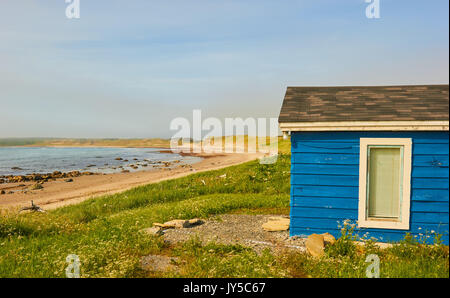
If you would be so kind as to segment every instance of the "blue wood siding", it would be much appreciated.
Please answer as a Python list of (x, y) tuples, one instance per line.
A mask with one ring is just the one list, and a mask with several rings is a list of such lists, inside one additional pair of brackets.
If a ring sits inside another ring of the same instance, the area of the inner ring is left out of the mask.
[(337, 237), (341, 234), (338, 225), (347, 219), (356, 221), (358, 217), (359, 171), (359, 138), (411, 138), (413, 143), (412, 162), (410, 225), (410, 231), (366, 228), (357, 230), (360, 237), (368, 232), (369, 237), (375, 237), (380, 241), (397, 241), (403, 239), (407, 231), (418, 237), (434, 231), (443, 235), (444, 243), (449, 244), (449, 132), (293, 132), (291, 136), (292, 147), (291, 172), (291, 223), (290, 234), (304, 236), (314, 233), (330, 232)]

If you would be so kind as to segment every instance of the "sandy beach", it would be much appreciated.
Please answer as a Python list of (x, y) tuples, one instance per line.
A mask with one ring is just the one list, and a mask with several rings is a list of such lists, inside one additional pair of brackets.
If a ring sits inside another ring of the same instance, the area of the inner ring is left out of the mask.
[(0, 184), (0, 193), (2, 190), (6, 193), (0, 196), (0, 209), (8, 209), (12, 210), (30, 205), (31, 199), (36, 204), (47, 210), (53, 209), (70, 204), (75, 204), (96, 196), (121, 192), (137, 186), (144, 185), (161, 181), (185, 176), (199, 172), (217, 169), (238, 164), (256, 159), (262, 155), (258, 153), (242, 153), (240, 154), (202, 154), (196, 155), (204, 158), (199, 162), (194, 164), (190, 167), (177, 167), (170, 169), (157, 169), (146, 171), (142, 171), (125, 173), (103, 174), (88, 176), (82, 176), (74, 178), (72, 182), (66, 182), (65, 179), (58, 179), (44, 183), (44, 188), (37, 190), (29, 190), (35, 182), (11, 183)]

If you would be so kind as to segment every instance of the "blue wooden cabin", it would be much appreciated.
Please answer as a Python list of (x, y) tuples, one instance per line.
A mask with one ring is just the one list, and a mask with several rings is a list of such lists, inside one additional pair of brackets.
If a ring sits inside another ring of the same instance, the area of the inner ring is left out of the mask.
[(403, 239), (407, 232), (418, 238), (429, 237), (428, 241), (433, 241), (434, 233), (441, 234), (445, 245), (449, 242), (449, 85), (423, 85), (419, 86), (328, 87), (288, 87), (279, 116), (280, 128), (285, 136), (291, 135), (291, 219), (290, 234), (304, 237), (311, 234), (328, 232), (339, 238), (341, 224), (347, 219), (356, 224), (358, 236), (375, 237), (380, 242), (394, 242)]

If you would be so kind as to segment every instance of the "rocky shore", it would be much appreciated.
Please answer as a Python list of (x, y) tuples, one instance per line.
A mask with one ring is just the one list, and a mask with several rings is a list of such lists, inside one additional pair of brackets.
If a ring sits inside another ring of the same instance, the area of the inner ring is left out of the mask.
[(20, 175), (16, 176), (12, 175), (4, 176), (0, 176), (0, 184), (6, 183), (10, 183), (33, 182), (47, 182), (51, 180), (55, 180), (61, 178), (72, 178), (79, 177), (85, 175), (95, 175), (98, 173), (87, 172), (73, 171), (65, 173), (60, 172), (56, 171), (52, 173), (40, 174), (35, 173), (27, 175)]
[[(112, 194), (130, 189), (138, 186), (186, 176), (192, 173), (213, 170), (253, 160), (261, 156), (257, 154), (223, 154), (217, 155), (205, 154), (200, 161), (191, 164), (183, 163), (183, 159), (167, 161), (134, 160), (127, 162), (123, 156), (121, 166), (114, 165), (118, 169), (114, 172), (106, 174), (83, 170), (62, 173), (56, 172), (45, 174), (33, 174), (0, 176), (0, 212), (4, 209), (14, 209), (28, 206), (31, 199), (38, 205), (48, 210), (71, 204), (75, 204), (90, 198), (107, 194)], [(138, 168), (134, 169), (131, 165)]]
[[(42, 174), (36, 173), (24, 175), (6, 175), (0, 176), (0, 184), (9, 183), (36, 182), (41, 183), (63, 178), (68, 179), (83, 176), (98, 175), (103, 173), (97, 172), (90, 172), (85, 170), (65, 172), (55, 171), (52, 173), (48, 173)], [(181, 160), (165, 161), (152, 161), (145, 159), (139, 163), (137, 159), (134, 158), (135, 164), (129, 164), (113, 166), (110, 166), (110, 169), (121, 171), (123, 173), (127, 173), (131, 170), (144, 170), (144, 168), (150, 167), (156, 169), (161, 169), (161, 168), (170, 170), (176, 166), (192, 168), (192, 165), (188, 164), (181, 164)], [(128, 162), (128, 159), (116, 158), (117, 161)], [(93, 164), (86, 167), (88, 168), (97, 167)], [(13, 170), (23, 170), (18, 167), (14, 167)]]

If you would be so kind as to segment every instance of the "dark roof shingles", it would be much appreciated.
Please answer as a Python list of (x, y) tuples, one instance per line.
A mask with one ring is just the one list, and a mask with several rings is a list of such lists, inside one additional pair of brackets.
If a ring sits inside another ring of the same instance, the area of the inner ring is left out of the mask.
[(279, 122), (322, 122), (345, 121), (428, 121), (449, 120), (449, 85), (413, 85), (409, 86), (381, 86), (359, 87), (288, 87), (286, 93), (280, 113)]

